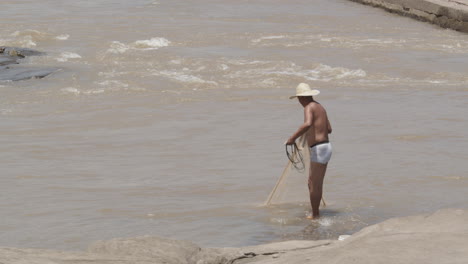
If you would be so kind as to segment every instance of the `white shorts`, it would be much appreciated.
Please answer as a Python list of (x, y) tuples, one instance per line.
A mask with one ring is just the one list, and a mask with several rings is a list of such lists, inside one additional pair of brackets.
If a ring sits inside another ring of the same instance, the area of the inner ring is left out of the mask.
[(312, 162), (320, 163), (323, 164), (327, 164), (329, 161), (331, 157), (332, 153), (332, 146), (330, 142), (322, 142), (314, 145), (310, 147), (310, 158)]

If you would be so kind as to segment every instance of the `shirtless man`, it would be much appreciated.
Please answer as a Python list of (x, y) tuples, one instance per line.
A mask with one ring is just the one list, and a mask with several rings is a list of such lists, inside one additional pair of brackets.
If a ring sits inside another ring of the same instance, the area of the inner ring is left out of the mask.
[(289, 145), (294, 144), (295, 140), (305, 133), (306, 133), (308, 145), (310, 146), (310, 151), (311, 157), (308, 184), (310, 196), (310, 200), (312, 209), (312, 216), (307, 218), (311, 218), (315, 219), (319, 217), (319, 208), (322, 197), (322, 190), (323, 182), (329, 159), (330, 160), (332, 152), (332, 147), (328, 137), (332, 130), (326, 111), (323, 106), (314, 100), (313, 96), (319, 95), (320, 91), (311, 89), (308, 84), (302, 83), (296, 87), (296, 95), (290, 97), (290, 99), (297, 98), (300, 103), (304, 108), (304, 122), (290, 138), (285, 143)]

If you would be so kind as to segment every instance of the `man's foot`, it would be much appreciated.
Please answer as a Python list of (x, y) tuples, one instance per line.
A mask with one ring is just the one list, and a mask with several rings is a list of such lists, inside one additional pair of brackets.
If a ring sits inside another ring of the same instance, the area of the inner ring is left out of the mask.
[(313, 219), (317, 219), (320, 217), (318, 216), (307, 215), (306, 218), (306, 219), (315, 220)]

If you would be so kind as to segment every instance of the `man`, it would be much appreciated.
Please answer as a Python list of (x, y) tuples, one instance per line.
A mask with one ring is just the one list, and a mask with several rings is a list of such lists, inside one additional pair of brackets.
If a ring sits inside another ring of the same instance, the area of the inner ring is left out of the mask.
[(309, 219), (315, 219), (319, 217), (319, 208), (322, 197), (322, 190), (323, 182), (329, 159), (330, 160), (332, 152), (332, 147), (328, 137), (332, 130), (326, 111), (323, 106), (314, 100), (313, 96), (319, 95), (320, 91), (311, 89), (308, 84), (300, 83), (296, 89), (296, 95), (289, 98), (292, 99), (297, 97), (299, 102), (304, 108), (304, 122), (290, 138), (285, 143), (289, 145), (294, 144), (296, 139), (305, 133), (310, 150), (310, 167), (308, 183), (312, 212), (312, 216), (308, 216)]

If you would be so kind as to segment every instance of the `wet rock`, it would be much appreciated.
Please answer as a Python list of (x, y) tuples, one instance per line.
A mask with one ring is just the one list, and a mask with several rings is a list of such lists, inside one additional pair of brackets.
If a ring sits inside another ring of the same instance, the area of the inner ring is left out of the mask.
[(372, 264), (403, 263), (421, 264), (434, 263), (442, 264), (465, 263), (468, 258), (468, 209), (446, 209), (430, 214), (390, 219), (382, 223), (367, 227), (343, 241), (336, 240), (300, 241), (289, 241), (239, 248), (202, 248), (191, 242), (154, 237), (139, 237), (96, 242), (85, 252), (65, 252), (49, 250), (35, 249), (0, 248), (0, 263), (17, 264), (33, 263), (38, 264), (107, 264), (112, 263), (129, 264), (261, 264), (348, 263)]
[(26, 67), (28, 68), (22, 67), (0, 67), (0, 80), (3, 81), (17, 81), (31, 79), (36, 79), (45, 77), (58, 70), (59, 69), (51, 68), (40, 68)]
[(24, 48), (10, 47), (0, 46), (0, 81), (15, 81), (31, 79), (42, 78), (58, 70), (57, 68), (43, 68), (26, 66), (15, 65), (20, 64), (20, 60), (28, 56), (35, 56), (44, 55), (44, 53), (32, 49)]
[(0, 54), (6, 55), (15, 56), (15, 54), (19, 54), (24, 57), (27, 56), (35, 56), (46, 55), (44, 54), (46, 53), (35, 50), (27, 48), (11, 47), (4, 46), (0, 46)]
[(400, 0), (349, 0), (352, 1), (384, 9), (389, 12), (413, 18), (422, 21), (429, 22), (444, 28), (448, 28), (463, 32), (468, 33), (468, 2), (464, 0), (408, 0), (404, 1)]
[(16, 59), (9, 56), (6, 56), (0, 55), (0, 66), (3, 66), (11, 64), (16, 64), (18, 63)]
[(145, 237), (113, 239), (108, 241), (98, 241), (89, 247), (88, 252), (93, 254), (128, 257), (132, 257), (136, 261), (151, 260), (155, 263), (178, 264), (228, 264), (233, 259), (242, 254), (237, 252), (238, 250), (230, 248), (202, 248), (192, 242), (175, 240), (158, 237), (143, 236)]

